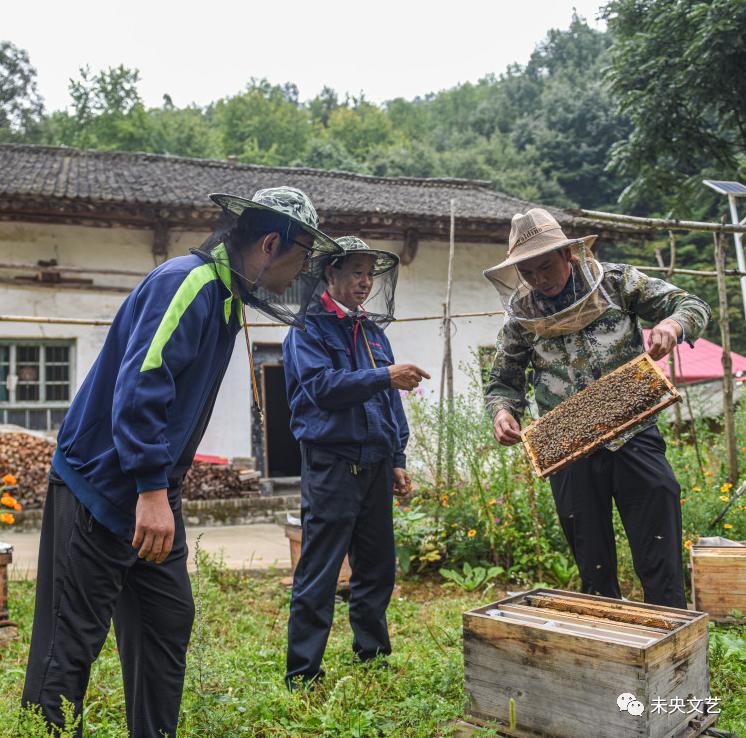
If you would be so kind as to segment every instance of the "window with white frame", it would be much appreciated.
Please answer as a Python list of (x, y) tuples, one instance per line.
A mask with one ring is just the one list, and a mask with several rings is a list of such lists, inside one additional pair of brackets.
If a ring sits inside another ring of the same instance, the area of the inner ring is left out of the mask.
[(68, 341), (0, 340), (0, 423), (19, 425), (28, 429), (46, 431), (55, 430), (59, 427), (71, 401), (73, 368), (74, 344)]

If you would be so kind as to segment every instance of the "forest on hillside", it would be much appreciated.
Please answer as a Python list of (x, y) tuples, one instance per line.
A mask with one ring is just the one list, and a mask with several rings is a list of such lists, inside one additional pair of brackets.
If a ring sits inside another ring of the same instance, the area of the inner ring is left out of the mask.
[[(166, 91), (159, 107), (145, 107), (138, 91), (139, 70), (121, 66), (95, 71), (84, 67), (69, 84), (70, 105), (66, 111), (47, 111), (36, 89), (36, 72), (28, 53), (9, 41), (0, 41), (0, 141), (224, 159), (232, 157), (243, 163), (342, 170), (383, 176), (454, 177), (485, 180), (498, 190), (542, 204), (717, 221), (726, 211), (727, 200), (702, 186), (702, 178), (746, 180), (746, 0), (612, 0), (602, 9), (607, 31), (592, 29), (583, 18), (573, 15), (567, 28), (551, 30), (523, 65), (517, 63), (472, 82), (411, 99), (397, 98), (378, 104), (325, 87), (313, 99), (301, 100), (296, 85), (251, 78), (242, 90), (204, 106), (176, 107)], [(677, 263), (679, 267), (713, 268), (712, 236), (678, 236)], [(654, 264), (656, 248), (667, 258), (667, 235), (658, 243), (620, 244), (602, 253), (604, 258)], [(730, 293), (735, 348), (746, 353), (746, 329), (736, 281)], [(678, 277), (674, 281), (717, 304), (715, 280)], [(707, 336), (718, 341), (717, 324), (711, 323)], [(735, 266), (732, 240), (728, 240), (730, 262)]]

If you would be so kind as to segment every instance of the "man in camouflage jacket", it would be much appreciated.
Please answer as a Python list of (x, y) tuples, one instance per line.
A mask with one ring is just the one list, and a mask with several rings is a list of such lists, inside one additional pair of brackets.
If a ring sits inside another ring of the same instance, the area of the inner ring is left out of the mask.
[[(532, 369), (531, 383), (540, 415), (606, 374), (645, 351), (640, 319), (654, 323), (647, 349), (654, 359), (662, 358), (684, 340), (690, 343), (703, 331), (711, 315), (708, 304), (667, 282), (648, 277), (632, 265), (603, 263), (598, 269), (598, 290), (604, 301), (600, 309), (583, 319), (581, 307), (573, 314), (572, 305), (593, 289), (595, 283), (576, 280), (580, 266), (569, 248), (580, 243), (589, 255), (593, 236), (577, 241), (567, 239), (550, 213), (538, 209), (513, 217), (508, 260), (485, 274), (495, 282), (516, 269), (534, 306), (533, 318), (543, 311), (549, 321), (525, 320), (507, 310), (509, 316), (498, 335), (495, 360), (486, 390), (486, 404), (493, 417), (495, 437), (503, 446), (520, 442), (520, 421), (526, 406), (527, 370)], [(681, 557), (680, 488), (665, 457), (665, 443), (652, 418), (591, 454), (549, 477), (560, 521), (579, 569), (584, 592), (620, 598), (611, 500), (615, 500), (631, 546), (635, 569), (643, 585), (646, 602), (686, 608)], [(565, 319), (566, 330), (544, 330), (555, 314)]]

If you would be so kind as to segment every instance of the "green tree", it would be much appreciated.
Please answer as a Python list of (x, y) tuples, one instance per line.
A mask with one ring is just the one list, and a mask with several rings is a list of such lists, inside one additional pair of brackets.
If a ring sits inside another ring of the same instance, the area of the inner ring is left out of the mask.
[(327, 138), (338, 141), (354, 158), (364, 161), (373, 149), (397, 143), (400, 139), (396, 134), (394, 127), (384, 110), (365, 100), (356, 101), (351, 105), (342, 106), (331, 112), (325, 132)]
[(657, 202), (665, 192), (669, 203), (691, 203), (701, 189), (700, 179), (703, 173), (712, 172), (719, 178), (730, 178), (746, 171), (746, 77), (744, 63), (746, 54), (746, 0), (614, 0), (603, 9), (613, 42), (607, 79), (621, 110), (633, 122), (630, 134), (613, 149), (611, 161), (617, 172), (634, 180), (626, 195), (627, 203)]
[(212, 158), (221, 156), (220, 142), (215, 132), (210, 126), (202, 109), (196, 106), (190, 106), (183, 108), (175, 108), (168, 95), (164, 95), (164, 103), (163, 107), (148, 110), (149, 121), (151, 130), (152, 152), (198, 158)]
[(79, 70), (79, 78), (70, 80), (69, 88), (72, 104), (72, 112), (55, 112), (42, 124), (43, 136), (46, 142), (84, 148), (126, 151), (153, 151), (152, 131), (149, 117), (144, 107), (138, 91), (139, 71), (119, 65), (93, 74), (87, 66)]
[(574, 13), (568, 30), (553, 29), (533, 53), (522, 75), (515, 70), (502, 80), (511, 107), (520, 113), (512, 128), (512, 138), (519, 152), (523, 152), (535, 167), (558, 186), (562, 196), (549, 200), (554, 204), (567, 206), (572, 204), (609, 210), (613, 206), (626, 183), (618, 174), (609, 173), (606, 169), (611, 148), (628, 133), (628, 123), (618, 112), (607, 86), (602, 80), (602, 71), (610, 41), (606, 34), (589, 27), (585, 20)]
[(208, 121), (216, 127), (220, 149), (224, 155), (236, 155), (241, 162), (271, 165), (287, 165), (302, 157), (312, 133), (312, 127), (309, 112), (299, 104), (295, 85), (277, 86), (263, 80), (252, 79), (243, 93), (219, 101), (207, 110)]
[(30, 134), (37, 124), (43, 113), (43, 102), (37, 91), (36, 84), (36, 70), (31, 64), (27, 52), (6, 41), (1, 41), (0, 46), (0, 141), (20, 140), (26, 134)]

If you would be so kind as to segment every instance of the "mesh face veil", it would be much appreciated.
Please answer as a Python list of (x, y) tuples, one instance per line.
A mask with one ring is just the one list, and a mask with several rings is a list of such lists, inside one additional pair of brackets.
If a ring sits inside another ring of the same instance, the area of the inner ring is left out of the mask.
[[(344, 250), (343, 256), (330, 256), (320, 257), (314, 269), (321, 267), (323, 278), (317, 287), (314, 302), (308, 314), (328, 315), (335, 316), (323, 305), (322, 296), (335, 300), (338, 309), (344, 312), (354, 320), (364, 318), (384, 328), (394, 320), (395, 294), (398, 277), (399, 259), (397, 255), (387, 251), (370, 249), (366, 243), (357, 237), (345, 236), (335, 240)], [(364, 299), (358, 300), (356, 309), (341, 304), (337, 290), (345, 289), (351, 297), (355, 297), (355, 289), (361, 289), (360, 281), (363, 277), (364, 272), (372, 283), (369, 294)], [(334, 282), (334, 287), (329, 282), (329, 274)]]
[[(525, 215), (517, 214), (513, 219), (509, 241), (508, 259), (484, 273), (497, 289), (508, 317), (537, 336), (548, 337), (570, 334), (581, 330), (604, 314), (609, 309), (616, 306), (603, 286), (604, 271), (602, 265), (592, 256), (591, 248), (596, 236), (589, 236), (582, 239), (568, 239), (555, 219), (544, 209), (532, 209)], [(570, 249), (570, 275), (564, 287), (556, 296), (547, 296), (522, 277), (518, 268), (530, 259), (540, 259), (563, 249)]]
[[(316, 292), (323, 272), (320, 263), (323, 257), (342, 253), (342, 249), (330, 238), (316, 229), (318, 217), (306, 195), (293, 188), (286, 187), (259, 191), (251, 201), (228, 195), (211, 195), (224, 209), (220, 223), (213, 233), (194, 253), (207, 261), (215, 263), (224, 282), (231, 285), (244, 304), (251, 306), (273, 319), (302, 329), (306, 312), (313, 296)], [(269, 223), (265, 232), (278, 232), (283, 242), (260, 267), (247, 269), (246, 249), (252, 247), (240, 243), (246, 240), (240, 236), (242, 229), (251, 231), (257, 219)], [(311, 235), (309, 243), (300, 243), (299, 236)]]

